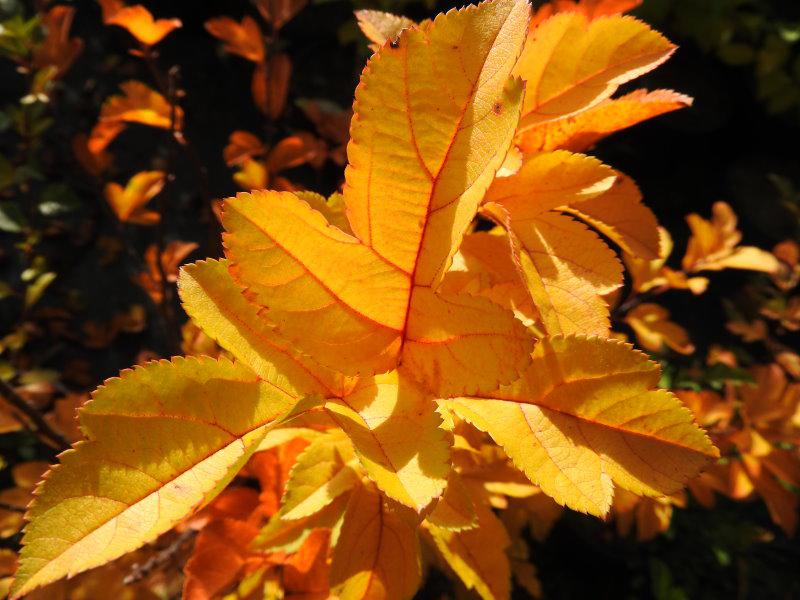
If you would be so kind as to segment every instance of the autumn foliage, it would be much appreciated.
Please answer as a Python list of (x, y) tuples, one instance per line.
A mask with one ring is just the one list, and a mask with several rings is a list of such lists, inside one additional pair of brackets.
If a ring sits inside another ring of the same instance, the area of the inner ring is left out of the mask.
[[(756, 365), (716, 345), (704, 361), (732, 375), (720, 384), (683, 386), (652, 357), (696, 354), (692, 335), (658, 298), (669, 291), (698, 296), (708, 289), (713, 272), (732, 269), (758, 273), (779, 299), (798, 285), (799, 246), (788, 241), (771, 252), (744, 244), (731, 206), (717, 201), (710, 216), (688, 215), (689, 238), (680, 266), (669, 259), (674, 247), (633, 178), (587, 153), (603, 138), (649, 119), (692, 106), (692, 97), (670, 90), (631, 89), (628, 84), (670, 59), (677, 46), (642, 21), (624, 14), (638, 1), (557, 0), (534, 9), (524, 0), (489, 0), (422, 20), (368, 9), (353, 17), (371, 46), (349, 114), (309, 100), (297, 104), (312, 128), (283, 135), (236, 129), (219, 153), (240, 193), (222, 200), (208, 196), (207, 171), (197, 157), (177, 70), (162, 71), (157, 46), (183, 26), (179, 18), (155, 18), (145, 6), (101, 0), (103, 24), (127, 31), (131, 56), (151, 70), (151, 82), (126, 79), (104, 100), (92, 128), (71, 143), (115, 227), (144, 237), (143, 267), (130, 278), (153, 306), (176, 356), (151, 353), (86, 396), (66, 395), (38, 421), (11, 409), (6, 430), (28, 425), (54, 447), (70, 442), (53, 466), (37, 460), (13, 466), (13, 486), (0, 492), (2, 528), (23, 534), (19, 556), (9, 553), (4, 580), (11, 597), (109, 597), (117, 588), (146, 599), (179, 585), (184, 598), (411, 598), (435, 569), (485, 599), (509, 598), (514, 589), (542, 593), (529, 541), (543, 539), (566, 509), (613, 521), (617, 533), (647, 540), (668, 529), (673, 511), (692, 501), (710, 509), (721, 498), (763, 500), (774, 523), (791, 536), (797, 529), (797, 489), (800, 485), (800, 358), (779, 336), (800, 329), (798, 297), (764, 303), (754, 321), (740, 314), (727, 323), (732, 334), (763, 344), (772, 360)], [(204, 25), (222, 51), (250, 64), (249, 94), (256, 111), (270, 124), (287, 112), (293, 63), (278, 38), (305, 2), (257, 1), (253, 16), (216, 16)], [(178, 154), (196, 168), (198, 220), (223, 230), (219, 257), (187, 262), (199, 243), (164, 239), (165, 206)], [(73, 9), (56, 4), (45, 14), (46, 35), (24, 64), (55, 81), (74, 63), (83, 43), (69, 34)], [(155, 167), (118, 178), (111, 168), (130, 128), (164, 134), (171, 155)], [(83, 332), (98, 348), (143, 324), (143, 308)], [(337, 192), (323, 197), (292, 177), (296, 168), (343, 170)], [(5, 384), (2, 392), (26, 402), (24, 387)], [(176, 298), (189, 320), (180, 330)], [(70, 421), (78, 406), (79, 429)]]

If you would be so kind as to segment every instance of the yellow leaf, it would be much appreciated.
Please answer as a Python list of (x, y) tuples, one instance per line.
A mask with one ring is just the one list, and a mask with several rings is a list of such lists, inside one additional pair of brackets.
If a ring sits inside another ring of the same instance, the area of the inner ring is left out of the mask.
[(415, 25), (414, 21), (403, 16), (396, 15), (386, 12), (374, 10), (357, 10), (355, 13), (359, 27), (363, 33), (372, 43), (370, 46), (375, 52), (388, 41), (396, 39), (403, 30)]
[(361, 486), (352, 493), (333, 555), (330, 576), (332, 592), (342, 600), (387, 600), (411, 598), (416, 591), (420, 581), (420, 559), (416, 525), (413, 515), (406, 514), (407, 509), (386, 500), (370, 486)]
[(695, 348), (690, 339), (687, 331), (679, 325), (669, 320), (670, 314), (668, 310), (659, 305), (652, 303), (641, 303), (626, 314), (625, 320), (635, 332), (641, 346), (646, 349), (655, 352), (661, 352), (664, 345), (681, 354), (692, 354)]
[(632, 179), (618, 172), (617, 179), (609, 190), (598, 196), (584, 201), (578, 205), (566, 207), (565, 212), (573, 215), (590, 225), (617, 244), (627, 253), (645, 260), (654, 260), (658, 258), (660, 249), (660, 239), (658, 223), (652, 211), (641, 203), (642, 194)]
[(280, 333), (317, 361), (343, 373), (365, 375), (388, 372), (400, 363), (419, 368), (421, 381), (439, 395), (453, 395), (469, 390), (490, 389), (515, 378), (528, 361), (532, 341), (511, 313), (486, 300), (434, 293), (475, 213), (484, 192), (507, 153), (517, 121), (523, 87), (509, 76), (524, 38), (528, 7), (522, 0), (497, 0), (442, 16), (420, 28), (404, 31), (395, 45), (384, 46), (369, 62), (357, 90), (344, 198), (354, 237), (333, 226), (298, 196), (278, 193), (241, 194), (225, 203), (226, 246), (235, 277), (255, 302), (267, 308)]
[(543, 215), (517, 226), (512, 219), (512, 239), (517, 239), (523, 251), (520, 260), (523, 274), (533, 301), (541, 315), (545, 330), (549, 335), (580, 333), (607, 336), (609, 328), (609, 308), (602, 296), (615, 290), (622, 285), (622, 267), (616, 256), (596, 234), (581, 224), (563, 215), (551, 213)]
[(722, 270), (726, 268), (744, 269), (776, 274), (781, 270), (780, 261), (772, 254), (754, 247), (738, 246), (742, 236), (737, 227), (737, 218), (730, 206), (724, 202), (717, 202), (712, 206), (713, 214), (711, 220), (707, 220), (694, 213), (688, 215), (686, 219), (692, 232), (682, 264), (685, 271)]
[(555, 16), (530, 31), (522, 54), (514, 72), (527, 82), (520, 129), (524, 130), (539, 123), (569, 116), (590, 108), (608, 98), (623, 84), (648, 72), (669, 58), (676, 48), (669, 41), (643, 23), (631, 17), (615, 16), (590, 21), (581, 13), (563, 13)]
[(618, 288), (622, 283), (622, 268), (614, 253), (593, 233), (584, 226), (563, 215), (548, 212), (556, 209), (563, 210), (573, 205), (581, 206), (611, 189), (616, 177), (614, 171), (592, 157), (560, 151), (527, 155), (516, 175), (496, 179), (486, 194), (484, 211), (508, 230), (512, 243), (520, 249), (518, 263), (532, 300), (541, 315), (543, 327), (550, 334), (585, 333), (607, 335), (609, 324), (608, 307), (601, 296)]
[(81, 412), (81, 422), (87, 439), (61, 455), (61, 464), (51, 470), (37, 490), (37, 498), (30, 508), (19, 569), (12, 593), (15, 598), (65, 576), (71, 576), (110, 561), (156, 538), (219, 493), (246, 461), (270, 426), (298, 400), (259, 378), (248, 369), (226, 360), (177, 358), (128, 371), (99, 389)]
[(666, 229), (658, 227), (659, 241), (657, 258), (648, 259), (633, 254), (626, 251), (623, 255), (625, 266), (632, 279), (632, 290), (637, 293), (644, 293), (651, 290), (660, 288), (667, 289), (671, 288), (691, 290), (695, 294), (701, 294), (707, 289), (708, 279), (701, 277), (689, 277), (681, 271), (675, 271), (665, 265), (673, 249), (672, 238)]
[(496, 178), (485, 195), (484, 204), (495, 203), (500, 204), (511, 213), (513, 218), (521, 221), (529, 219), (551, 210), (584, 202), (607, 192), (611, 189), (616, 179), (616, 173), (609, 167), (592, 157), (560, 150), (529, 155), (524, 156), (522, 167), (513, 176)]
[(269, 552), (281, 552), (292, 553), (297, 551), (308, 538), (313, 531), (319, 529), (331, 529), (335, 532), (339, 530), (348, 502), (347, 494), (342, 494), (318, 512), (303, 518), (292, 520), (284, 519), (280, 512), (273, 515), (268, 523), (261, 531), (253, 543), (253, 549)]
[(342, 399), (327, 402), (325, 408), (353, 442), (356, 453), (369, 476), (387, 496), (420, 512), (435, 498), (440, 496), (445, 487), (450, 467), (450, 445), (447, 433), (438, 427), (442, 420), (436, 412), (433, 398), (409, 378), (395, 371), (360, 381), (351, 394)]
[(463, 292), (484, 297), (511, 310), (526, 325), (531, 325), (537, 316), (529, 293), (523, 283), (519, 267), (514, 261), (511, 241), (505, 230), (498, 226), (490, 232), (480, 232), (466, 235), (450, 269), (443, 280), (440, 289), (444, 292), (454, 293)]
[(338, 429), (317, 438), (297, 457), (297, 461), (291, 470), (282, 501), (281, 514), (283, 519), (293, 520), (309, 516), (319, 511), (341, 495), (359, 484), (359, 478), (355, 470), (347, 464), (353, 457), (353, 451), (346, 437)]
[(339, 193), (332, 194), (329, 198), (325, 199), (322, 195), (307, 191), (295, 192), (298, 197), (304, 200), (315, 210), (321, 213), (329, 223), (346, 233), (352, 235), (346, 213), (346, 209), (343, 195)]
[(157, 212), (145, 210), (144, 206), (163, 189), (166, 178), (166, 173), (162, 171), (143, 171), (133, 176), (124, 187), (116, 183), (112, 182), (106, 185), (104, 191), (106, 199), (120, 221), (141, 224), (155, 224), (160, 220), (160, 216)]
[(266, 189), (269, 184), (269, 174), (263, 162), (250, 158), (246, 158), (242, 163), (238, 171), (233, 176), (235, 183), (244, 190), (257, 190)]
[(627, 345), (615, 341), (581, 337), (557, 337), (542, 341), (535, 350), (533, 363), (523, 378), (488, 395), (453, 400), (448, 402), (458, 415), (490, 434), (527, 476), (558, 502), (576, 510), (601, 515), (608, 513), (613, 494), (612, 483), (640, 495), (659, 496), (676, 492), (711, 459), (718, 456), (718, 451), (694, 422), (691, 414), (671, 392), (655, 389), (660, 376), (658, 366)]
[(471, 220), (484, 193), (504, 159), (516, 127), (523, 88), (520, 81), (509, 78), (522, 46), (529, 9), (526, 1), (496, 0), (439, 16), (419, 28), (403, 31), (396, 45), (385, 46), (369, 60), (356, 93), (344, 193), (351, 225), (356, 236), (383, 258), (411, 277), (415, 285), (429, 286), (438, 283)]
[(406, 335), (401, 362), (415, 377), (438, 395), (443, 396), (457, 395), (463, 390), (489, 390), (496, 386), (495, 382), (511, 382), (528, 362), (528, 353), (533, 345), (533, 340), (513, 314), (488, 299), (462, 294), (433, 293), (429, 288), (420, 287), (415, 289), (408, 311)]
[[(304, 350), (328, 363), (342, 362), (346, 373), (356, 374), (358, 368), (387, 371), (394, 366), (410, 294), (410, 282), (408, 277), (351, 236), (329, 225), (322, 215), (292, 193), (262, 192), (251, 194), (241, 194), (225, 203), (223, 223), (228, 232), (224, 238), (236, 277), (248, 288), (248, 292), (260, 305), (269, 307), (268, 315), (290, 340), (300, 339)], [(309, 331), (310, 319), (324, 336)]]
[(289, 344), (277, 335), (272, 324), (243, 295), (244, 290), (238, 287), (229, 273), (227, 261), (206, 260), (182, 267), (178, 281), (178, 289), (184, 308), (193, 321), (208, 335), (264, 379), (293, 396), (299, 396), (315, 394), (325, 397), (342, 394), (349, 385), (342, 377), (293, 352)]
[(638, 90), (616, 99), (609, 99), (593, 107), (566, 118), (540, 123), (527, 129), (516, 138), (515, 142), (525, 153), (561, 149), (579, 152), (587, 150), (600, 140), (611, 134), (657, 116), (678, 110), (692, 105), (692, 98), (669, 90), (656, 90), (652, 92), (645, 90)]
[(475, 508), (466, 487), (457, 472), (453, 470), (450, 474), (445, 492), (437, 502), (433, 510), (426, 519), (428, 523), (438, 528), (453, 531), (460, 531), (475, 528), (478, 524)]
[(457, 575), (468, 589), (473, 589), (485, 600), (503, 600), (510, 596), (510, 567), (506, 551), (511, 542), (502, 523), (486, 505), (477, 503), (475, 507), (478, 519), (478, 527), (465, 531), (452, 531), (435, 526), (429, 522), (427, 528), (441, 556)]

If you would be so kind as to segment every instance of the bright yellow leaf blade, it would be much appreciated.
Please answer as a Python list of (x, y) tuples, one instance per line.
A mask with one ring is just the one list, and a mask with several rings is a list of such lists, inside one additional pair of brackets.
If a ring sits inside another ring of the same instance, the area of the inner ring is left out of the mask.
[(524, 221), (551, 210), (564, 206), (570, 206), (587, 201), (609, 191), (616, 180), (616, 174), (612, 169), (593, 157), (560, 150), (524, 156), (522, 165), (515, 175), (507, 177), (497, 177), (485, 195), (484, 204), (494, 203), (502, 205), (516, 221)]
[(488, 432), (530, 479), (558, 502), (576, 510), (602, 515), (607, 513), (612, 499), (611, 483), (640, 495), (661, 496), (676, 492), (711, 459), (718, 456), (718, 451), (694, 421), (691, 413), (671, 392), (655, 389), (660, 375), (657, 365), (628, 345), (612, 340), (572, 336), (545, 339), (537, 345), (532, 365), (522, 379), (487, 396), (454, 399), (448, 403), (461, 417)]
[(609, 308), (602, 296), (620, 287), (623, 280), (622, 266), (616, 256), (595, 233), (567, 216), (555, 213), (547, 213), (518, 224), (513, 218), (508, 219), (509, 235), (520, 247), (519, 260), (522, 274), (533, 302), (541, 316), (543, 327), (549, 335), (580, 333), (607, 336), (609, 328)]
[(509, 597), (511, 584), (510, 580), (511, 572), (506, 550), (510, 544), (510, 539), (503, 524), (486, 505), (478, 504), (475, 508), (478, 520), (477, 527), (466, 531), (453, 531), (436, 526), (428, 522), (427, 528), (440, 555), (453, 570), (468, 589), (474, 589), (483, 600), (504, 600)]
[(291, 520), (304, 518), (320, 511), (340, 496), (361, 483), (356, 471), (347, 464), (354, 456), (352, 448), (345, 435), (339, 430), (333, 430), (315, 439), (298, 457), (287, 482), (281, 505), (281, 518)]
[(515, 379), (528, 363), (528, 356), (533, 347), (534, 341), (521, 322), (516, 319), (511, 311), (502, 308), (490, 300), (465, 294), (437, 294), (426, 288), (415, 288), (409, 310), (409, 317), (402, 357), (402, 365), (437, 396), (444, 397), (493, 389), (500, 383), (507, 383)]
[(248, 459), (271, 424), (292, 408), (297, 399), (262, 381), (246, 367), (231, 362), (203, 357), (161, 361), (128, 371), (97, 390), (92, 401), (81, 412), (81, 422), (88, 439), (61, 455), (61, 464), (53, 468), (38, 489), (36, 501), (31, 505), (13, 594), (16, 598), (52, 581), (104, 564), (156, 538), (218, 494)]
[(207, 260), (184, 266), (181, 270), (178, 281), (178, 289), (184, 309), (197, 326), (260, 376), (294, 396), (317, 394), (324, 397), (341, 394), (347, 382), (341, 376), (293, 353), (288, 342), (278, 336), (273, 325), (243, 296), (244, 290), (237, 285), (229, 272), (229, 260)]
[(605, 101), (587, 110), (566, 118), (541, 123), (526, 130), (514, 141), (525, 153), (562, 149), (578, 152), (585, 151), (607, 136), (621, 130), (658, 116), (691, 106), (694, 100), (690, 97), (668, 90), (657, 90), (650, 92), (642, 89), (618, 98)]
[(609, 190), (598, 196), (582, 202), (578, 205), (565, 207), (564, 211), (579, 218), (599, 231), (621, 247), (627, 253), (645, 260), (656, 260), (660, 255), (660, 237), (657, 219), (650, 209), (643, 204), (640, 190), (631, 178), (619, 173), (615, 182)]
[(474, 504), (464, 483), (457, 471), (452, 470), (444, 493), (426, 519), (428, 523), (440, 529), (452, 531), (461, 531), (471, 529), (478, 526), (478, 519)]
[(669, 58), (676, 48), (668, 40), (645, 24), (631, 17), (615, 16), (600, 18), (590, 21), (581, 13), (558, 14), (530, 31), (515, 72), (527, 82), (520, 130), (543, 122), (569, 116), (589, 108), (608, 98), (623, 84), (650, 71)]
[(392, 264), (410, 276), (417, 285), (429, 286), (440, 281), (487, 187), (505, 158), (517, 125), (523, 92), (522, 83), (509, 77), (523, 44), (530, 7), (522, 0), (494, 0), (449, 13), (402, 33), (396, 42), (385, 46), (370, 59), (356, 92), (344, 192), (350, 222), (357, 237)]
[(377, 50), (387, 42), (395, 39), (403, 30), (415, 25), (414, 21), (406, 17), (382, 11), (374, 10), (357, 10), (355, 13), (359, 27), (368, 40), (372, 42), (371, 46), (373, 50)]
[(534, 304), (541, 315), (545, 330), (551, 335), (578, 333), (606, 335), (609, 327), (608, 307), (601, 296), (614, 290), (622, 284), (622, 267), (615, 255), (592, 231), (567, 217), (549, 211), (582, 204), (610, 191), (616, 179), (616, 173), (595, 158), (563, 151), (553, 151), (526, 156), (520, 169), (515, 175), (495, 179), (484, 200), (486, 213), (506, 228), (512, 241), (519, 249), (518, 263)]
[(358, 240), (328, 224), (322, 215), (292, 193), (280, 192), (256, 192), (251, 194), (240, 194), (226, 202), (223, 222), (227, 232), (224, 238), (233, 272), (257, 303), (268, 308), (268, 316), (288, 340), (302, 340), (301, 347), (324, 364), (336, 367), (347, 373), (387, 371), (393, 367), (399, 348), (410, 291), (408, 275), (382, 259)]
[(408, 377), (395, 371), (360, 381), (351, 394), (340, 400), (330, 401), (324, 406), (351, 440), (358, 456), (368, 475), (387, 496), (419, 512), (441, 495), (445, 487), (450, 469), (450, 444), (447, 433), (439, 428), (442, 420), (436, 412), (433, 398)]
[(386, 500), (371, 486), (361, 486), (352, 493), (337, 542), (333, 552), (330, 576), (332, 592), (342, 600), (399, 600), (411, 598), (417, 590), (420, 580), (420, 559), (416, 520), (413, 513), (407, 515), (408, 509)]

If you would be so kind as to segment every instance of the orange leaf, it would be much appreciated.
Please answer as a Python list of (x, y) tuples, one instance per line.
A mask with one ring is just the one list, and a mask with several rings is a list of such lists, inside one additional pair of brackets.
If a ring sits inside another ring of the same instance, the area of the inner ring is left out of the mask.
[(292, 70), (292, 63), (286, 54), (282, 53), (271, 56), (266, 62), (259, 63), (253, 72), (251, 88), (254, 102), (259, 109), (272, 119), (276, 119), (280, 117), (285, 107), (288, 93), (288, 88)]
[(616, 15), (627, 12), (641, 5), (643, 0), (553, 0), (549, 3), (542, 5), (534, 15), (531, 26), (537, 25), (554, 14), (565, 12), (580, 12), (590, 19), (595, 19), (604, 16)]
[[(707, 289), (708, 279), (701, 277), (688, 277), (685, 273), (673, 270), (665, 265), (673, 249), (672, 238), (666, 229), (659, 227), (658, 232), (659, 241), (657, 258), (647, 259), (640, 257), (649, 255), (649, 245), (645, 248), (646, 254), (639, 246), (635, 255), (626, 250), (623, 259), (628, 272), (633, 280), (632, 287), (634, 292), (643, 293), (653, 289), (663, 288), (686, 289), (690, 290), (695, 294), (701, 294)], [(630, 238), (625, 244), (630, 245)], [(631, 250), (637, 246), (630, 246)]]
[(352, 493), (333, 555), (330, 577), (332, 590), (342, 600), (401, 599), (411, 597), (416, 590), (420, 580), (420, 558), (415, 519), (401, 506), (386, 500), (370, 486), (362, 486)]
[(299, 12), (306, 4), (308, 0), (255, 0), (256, 6), (264, 20), (269, 23), (275, 31), (279, 30)]
[(40, 69), (50, 66), (56, 67), (59, 75), (63, 75), (70, 67), (83, 49), (83, 41), (79, 38), (70, 39), (69, 34), (75, 12), (74, 8), (57, 4), (44, 14), (41, 24), (46, 29), (46, 37), (33, 53), (33, 66)]
[(210, 19), (205, 24), (206, 30), (212, 35), (225, 42), (225, 51), (238, 55), (255, 63), (261, 63), (265, 57), (263, 34), (257, 22), (251, 16), (244, 16), (240, 24), (230, 17), (223, 16)]
[(108, 183), (104, 190), (106, 199), (120, 221), (144, 225), (151, 225), (156, 223), (160, 220), (160, 216), (157, 212), (145, 210), (144, 206), (163, 189), (166, 178), (166, 173), (162, 171), (144, 171), (133, 176), (124, 187), (116, 183)]
[(696, 347), (691, 343), (688, 333), (684, 328), (669, 320), (670, 314), (668, 310), (654, 303), (642, 303), (627, 313), (625, 320), (634, 331), (642, 347), (653, 352), (661, 352), (664, 345), (681, 354), (692, 354)]
[[(170, 129), (172, 124), (172, 109), (168, 101), (159, 93), (140, 82), (131, 80), (119, 85), (123, 92), (122, 96), (116, 95), (108, 97), (101, 108), (100, 119), (101, 123), (116, 122), (138, 123), (159, 128)], [(183, 113), (181, 107), (175, 107), (175, 129), (180, 130), (183, 117)], [(89, 147), (95, 151), (95, 147)]]
[(615, 16), (589, 21), (585, 15), (578, 12), (569, 12), (556, 15), (530, 31), (524, 50), (514, 72), (527, 81), (525, 98), (520, 127), (521, 131), (542, 122), (567, 117), (588, 109), (613, 95), (620, 85), (644, 74), (666, 61), (676, 48), (669, 41), (643, 23), (630, 17)]
[(644, 90), (638, 90), (619, 98), (607, 100), (593, 107), (563, 119), (548, 121), (524, 130), (515, 141), (524, 152), (533, 152), (545, 150), (564, 149), (579, 152), (587, 150), (600, 140), (611, 134), (657, 116), (678, 110), (692, 105), (692, 98), (669, 90), (658, 90), (651, 92)]
[(688, 215), (686, 219), (692, 232), (682, 263), (684, 271), (722, 270), (728, 268), (752, 270), (776, 274), (780, 271), (780, 262), (770, 253), (751, 246), (738, 246), (742, 236), (737, 227), (737, 216), (726, 202), (716, 202), (712, 208), (712, 220), (707, 220), (694, 213)]
[(314, 136), (306, 132), (301, 133), (284, 138), (279, 142), (270, 150), (267, 161), (267, 166), (270, 172), (276, 173), (288, 169), (296, 167), (309, 162), (314, 162), (321, 152), (319, 142)]
[(260, 313), (255, 305), (248, 303), (243, 294), (244, 290), (238, 287), (230, 275), (227, 261), (208, 260), (185, 266), (181, 272), (178, 284), (179, 292), (184, 308), (193, 321), (211, 336), (223, 347), (261, 376), (275, 381), (277, 385), (296, 395), (317, 394), (324, 397), (342, 394), (347, 386), (342, 376), (323, 369), (305, 357), (296, 354), (288, 343), (279, 336), (271, 322)]
[(765, 467), (763, 462), (745, 453), (742, 457), (742, 464), (746, 473), (756, 490), (763, 499), (769, 511), (772, 520), (784, 530), (789, 537), (793, 536), (797, 529), (798, 521), (798, 499), (797, 495), (780, 484), (769, 472)]
[(107, 147), (127, 126), (124, 122), (117, 120), (100, 120), (93, 128), (86, 142), (86, 149), (89, 156), (87, 156), (89, 168), (102, 172), (107, 169), (113, 159), (113, 157), (105, 151)]
[(283, 582), (289, 599), (295, 598), (299, 600), (323, 600), (329, 597), (329, 576), (330, 566), (327, 559), (331, 534), (329, 530), (317, 529), (311, 532), (297, 552), (289, 557), (284, 563)]
[(184, 568), (185, 577), (182, 597), (187, 600), (210, 600), (218, 596), (232, 584), (237, 581), (250, 553), (248, 547), (260, 530), (255, 524), (232, 519), (216, 520), (202, 529), (195, 542), (193, 551)]
[(152, 46), (158, 43), (168, 34), (183, 25), (179, 19), (160, 19), (154, 20), (153, 16), (143, 5), (137, 5), (126, 7), (119, 4), (116, 9), (104, 10), (104, 23), (108, 25), (116, 25), (124, 28), (140, 42), (146, 46)]
[(261, 157), (266, 153), (266, 149), (263, 143), (258, 137), (251, 133), (246, 131), (235, 131), (229, 135), (229, 141), (224, 150), (223, 156), (225, 161), (228, 166), (232, 166), (240, 164), (248, 159)]

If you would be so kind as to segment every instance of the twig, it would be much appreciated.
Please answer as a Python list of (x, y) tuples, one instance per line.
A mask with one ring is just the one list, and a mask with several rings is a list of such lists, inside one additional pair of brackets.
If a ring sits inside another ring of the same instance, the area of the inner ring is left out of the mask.
[[(166, 330), (166, 341), (169, 354), (176, 354), (180, 348), (174, 333), (178, 327), (172, 306), (173, 296), (172, 289), (167, 280), (167, 274), (163, 262), (163, 256), (165, 249), (164, 236), (165, 238), (164, 223), (166, 216), (166, 208), (164, 204), (164, 194), (157, 197), (157, 205), (160, 218), (156, 225), (156, 240), (157, 252), (156, 265), (160, 282), (161, 300), (160, 307)], [(179, 74), (178, 66), (174, 66), (168, 72), (168, 94), (167, 98), (170, 104), (170, 135), (174, 138), (177, 127), (177, 92), (178, 86), (177, 81)], [(169, 155), (167, 179), (170, 190), (174, 189), (176, 159), (174, 146), (170, 148)]]
[(613, 311), (613, 319), (620, 320), (631, 310), (637, 306), (661, 294), (670, 289), (668, 285), (663, 285), (639, 294), (633, 294)]
[[(175, 127), (175, 113), (171, 115), (170, 137), (186, 154), (196, 173), (196, 178), (199, 189), (199, 195), (204, 206), (209, 223), (213, 225), (215, 218), (212, 207), (212, 198), (207, 170), (196, 149), (187, 136), (184, 127)], [(156, 55), (149, 46), (141, 45), (140, 52), (160, 92), (170, 103), (172, 113), (176, 110), (179, 91), (177, 87), (173, 90), (173, 72), (178, 66), (173, 66), (165, 77), (156, 60)], [(218, 236), (213, 236), (209, 250), (220, 250), (217, 245)]]
[(141, 581), (154, 571), (169, 562), (182, 548), (187, 543), (194, 538), (197, 532), (190, 529), (183, 532), (169, 545), (152, 556), (143, 563), (133, 565), (130, 572), (123, 580), (123, 585), (130, 585)]
[(0, 501), (0, 509), (11, 512), (23, 513), (27, 512), (25, 508), (17, 506), (4, 502)]
[(44, 441), (57, 450), (64, 450), (70, 447), (70, 443), (60, 434), (57, 432), (48, 424), (39, 411), (34, 408), (21, 396), (16, 391), (9, 383), (0, 378), (0, 392), (5, 400), (15, 409), (24, 414), (30, 422), (30, 430), (41, 437), (45, 438)]

